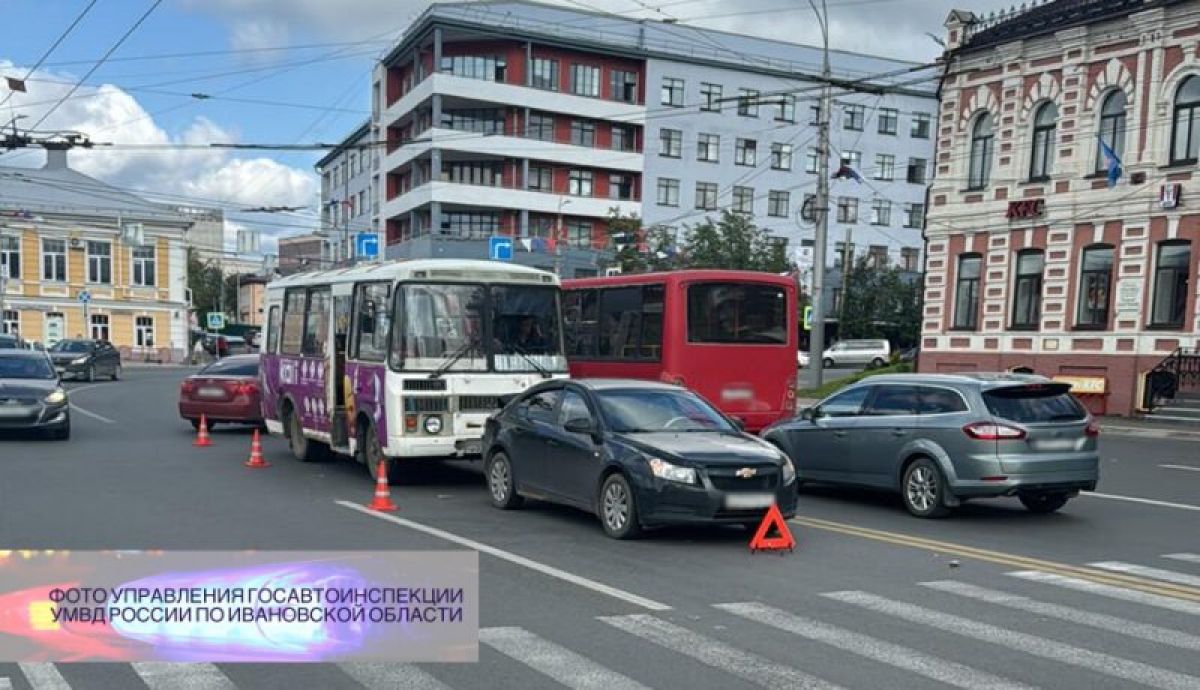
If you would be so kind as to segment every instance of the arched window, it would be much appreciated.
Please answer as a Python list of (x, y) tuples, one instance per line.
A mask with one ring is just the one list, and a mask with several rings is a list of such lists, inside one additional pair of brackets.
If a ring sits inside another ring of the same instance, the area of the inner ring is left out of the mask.
[(992, 117), (988, 112), (978, 117), (972, 129), (969, 165), (969, 188), (976, 189), (984, 187), (988, 184), (990, 173), (994, 141)]
[(1037, 110), (1034, 121), (1030, 175), (1030, 180), (1038, 180), (1047, 178), (1052, 170), (1054, 159), (1055, 131), (1058, 113), (1055, 105), (1049, 102), (1044, 104)]
[(1196, 162), (1198, 148), (1200, 148), (1200, 90), (1200, 78), (1191, 75), (1183, 81), (1178, 90), (1175, 97), (1174, 115), (1172, 136), (1171, 163)]
[[(1126, 98), (1124, 92), (1118, 89), (1110, 92), (1103, 102), (1100, 113), (1099, 134), (1100, 140), (1114, 152), (1118, 159), (1123, 159), (1123, 155), (1126, 127)], [(1098, 142), (1095, 168), (1096, 172), (1104, 172), (1109, 168), (1102, 148)]]

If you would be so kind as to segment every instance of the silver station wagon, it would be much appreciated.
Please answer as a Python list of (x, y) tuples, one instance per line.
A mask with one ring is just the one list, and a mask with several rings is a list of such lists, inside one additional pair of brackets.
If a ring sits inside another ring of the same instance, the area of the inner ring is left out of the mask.
[(1033, 513), (1054, 513), (1081, 490), (1095, 490), (1099, 472), (1098, 445), (1099, 426), (1087, 411), (1069, 392), (1069, 385), (1032, 375), (971, 373), (958, 375), (918, 374), (878, 375), (850, 385), (794, 418), (778, 422), (761, 432), (764, 438), (780, 447), (792, 458), (800, 481), (853, 485), (899, 491), (908, 511), (918, 517), (942, 517), (968, 499), (1015, 496)]

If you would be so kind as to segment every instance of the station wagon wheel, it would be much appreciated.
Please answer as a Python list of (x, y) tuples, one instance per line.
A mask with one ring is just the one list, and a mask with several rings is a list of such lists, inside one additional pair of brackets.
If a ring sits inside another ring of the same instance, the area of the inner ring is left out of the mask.
[(902, 484), (902, 496), (906, 509), (914, 516), (925, 518), (943, 517), (949, 513), (949, 509), (945, 504), (946, 483), (937, 465), (928, 458), (919, 458), (906, 469)]
[(618, 472), (607, 477), (601, 488), (599, 511), (602, 525), (607, 535), (616, 539), (629, 539), (637, 536), (640, 532), (635, 500), (627, 479)]
[(510, 460), (504, 452), (495, 452), (488, 461), (486, 471), (491, 502), (496, 508), (507, 510), (520, 507), (523, 502), (523, 498), (517, 494)]

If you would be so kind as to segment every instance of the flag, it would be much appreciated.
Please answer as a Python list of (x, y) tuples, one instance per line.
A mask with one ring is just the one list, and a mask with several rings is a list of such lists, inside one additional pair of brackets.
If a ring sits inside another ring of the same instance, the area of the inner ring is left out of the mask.
[(527, 252), (533, 252), (533, 239), (527, 237), (525, 238), (520, 238), (519, 242), (523, 249)]
[(1102, 152), (1105, 158), (1107, 167), (1107, 177), (1108, 185), (1111, 189), (1115, 185), (1123, 173), (1120, 160), (1111, 147), (1106, 144), (1101, 136), (1097, 135), (1098, 140), (1100, 144)]
[(863, 178), (854, 170), (849, 165), (842, 164), (832, 176), (835, 179), (840, 179), (849, 178), (861, 183), (863, 182)]
[(6, 77), (7, 86), (9, 90), (16, 92), (20, 92), (24, 93), (27, 92), (24, 80), (11, 77)]
[(541, 253), (545, 253), (547, 250), (547, 241), (545, 238), (537, 237), (533, 237), (531, 240), (531, 251)]

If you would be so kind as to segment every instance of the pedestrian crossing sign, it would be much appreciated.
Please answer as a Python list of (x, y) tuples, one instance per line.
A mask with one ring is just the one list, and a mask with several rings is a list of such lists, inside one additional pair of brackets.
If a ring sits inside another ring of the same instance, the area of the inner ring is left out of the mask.
[(811, 331), (812, 320), (812, 316), (813, 308), (811, 305), (804, 308), (803, 317), (803, 330), (807, 331)]

